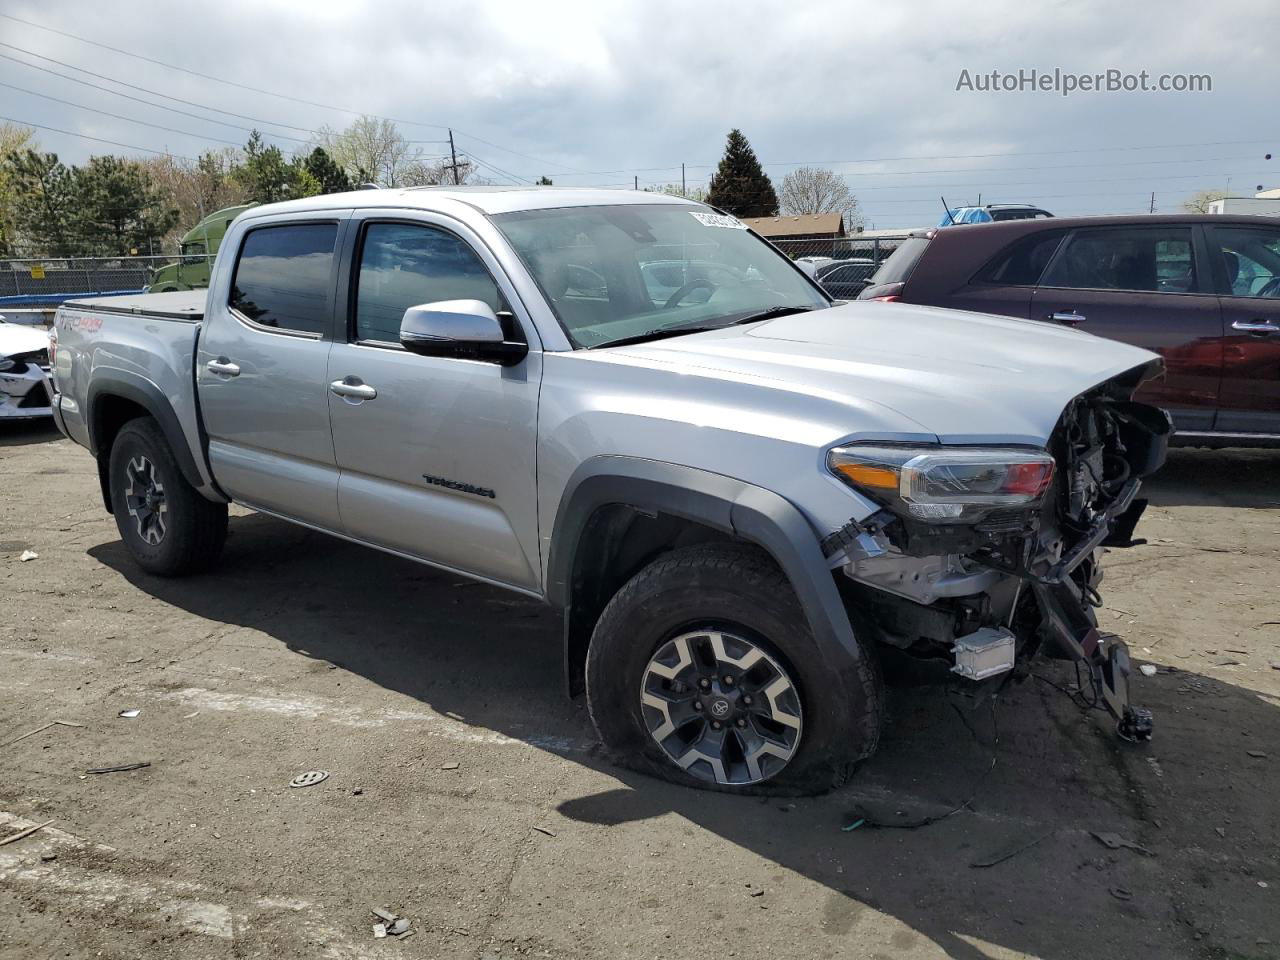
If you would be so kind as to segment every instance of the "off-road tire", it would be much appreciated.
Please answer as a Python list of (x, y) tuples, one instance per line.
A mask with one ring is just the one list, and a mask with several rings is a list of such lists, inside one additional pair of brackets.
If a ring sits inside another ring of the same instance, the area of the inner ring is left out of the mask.
[[(586, 695), (590, 715), (607, 750), (619, 764), (683, 785), (735, 793), (775, 795), (804, 795), (821, 793), (846, 783), (858, 764), (877, 749), (885, 694), (874, 652), (860, 639), (856, 658), (837, 653), (838, 668), (822, 654), (791, 586), (778, 566), (763, 552), (747, 545), (709, 544), (680, 549), (655, 560), (626, 583), (608, 603), (595, 627), (586, 659)], [(741, 633), (782, 665), (798, 690), (803, 714), (803, 732), (792, 758), (772, 778), (749, 784), (724, 784), (693, 776), (670, 759), (645, 726), (640, 694), (651, 656), (673, 636), (706, 626)]]
[[(134, 559), (143, 570), (159, 576), (174, 577), (206, 570), (217, 560), (226, 539), (228, 516), (226, 504), (212, 502), (201, 495), (187, 482), (159, 425), (151, 417), (140, 417), (129, 421), (119, 431), (110, 450), (108, 475), (113, 514), (122, 540)], [(149, 471), (163, 487), (165, 529), (158, 543), (145, 540), (135, 516), (131, 514), (127, 491), (130, 485), (130, 464), (150, 463)]]

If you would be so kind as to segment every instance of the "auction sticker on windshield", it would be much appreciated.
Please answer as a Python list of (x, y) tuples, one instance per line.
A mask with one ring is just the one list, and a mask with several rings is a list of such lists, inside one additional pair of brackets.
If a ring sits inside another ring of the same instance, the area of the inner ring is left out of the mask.
[(733, 216), (693, 211), (690, 215), (706, 226), (745, 230), (748, 226)]

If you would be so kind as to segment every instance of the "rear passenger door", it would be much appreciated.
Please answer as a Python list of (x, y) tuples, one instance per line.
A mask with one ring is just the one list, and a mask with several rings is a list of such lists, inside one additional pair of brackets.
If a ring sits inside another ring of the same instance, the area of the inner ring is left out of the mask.
[[(338, 502), (347, 533), (355, 538), (467, 573), (528, 590), (537, 589), (540, 568), (537, 531), (536, 424), (541, 355), (535, 331), (497, 260), (471, 231), (449, 218), (426, 213), (393, 217), (371, 211), (353, 216), (345, 258), (351, 265), (346, 328), (329, 357), (328, 380), (339, 389), (328, 396), (340, 479)], [(532, 349), (521, 363), (507, 367), (477, 360), (424, 356), (404, 351), (399, 342), (400, 319), (409, 306), (456, 299), (476, 299), (488, 303), (505, 323), (507, 338), (526, 341)], [(351, 396), (343, 385), (363, 386), (368, 397)]]
[(343, 217), (329, 210), (322, 215), (305, 215), (256, 223), (243, 235), (238, 249), (222, 252), (236, 257), (229, 296), (209, 301), (197, 356), (196, 380), (211, 469), (220, 487), (238, 502), (333, 530), (341, 530), (337, 507), (337, 475), (328, 410), (327, 367), (336, 278), (336, 250)]
[(1030, 316), (1035, 319), (1067, 325), (1154, 351), (1165, 359), (1165, 376), (1142, 387), (1138, 397), (1167, 409), (1181, 430), (1212, 430), (1218, 404), (1223, 355), (1221, 311), (1209, 279), (1202, 238), (1192, 226), (1183, 223), (1082, 228), (1071, 232), (1054, 256), (1032, 297)]

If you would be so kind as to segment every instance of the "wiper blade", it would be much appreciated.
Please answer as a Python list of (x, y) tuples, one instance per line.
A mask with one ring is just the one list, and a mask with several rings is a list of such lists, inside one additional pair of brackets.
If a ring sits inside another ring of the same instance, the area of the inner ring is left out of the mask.
[(810, 312), (817, 308), (808, 306), (784, 306), (778, 305), (756, 312), (745, 315), (721, 326), (725, 327), (738, 325), (783, 317), (806, 312)]
[(592, 345), (586, 349), (599, 349), (640, 343), (673, 337), (689, 333), (706, 332), (720, 328), (713, 326), (685, 326), (675, 327), (659, 328), (635, 335)]
[(684, 326), (660, 328), (635, 335), (594, 345), (587, 349), (598, 349), (647, 342), (685, 334), (715, 331), (738, 325), (782, 317), (811, 311), (818, 308), (806, 306), (787, 306), (777, 305), (732, 320), (728, 322), (711, 325)]

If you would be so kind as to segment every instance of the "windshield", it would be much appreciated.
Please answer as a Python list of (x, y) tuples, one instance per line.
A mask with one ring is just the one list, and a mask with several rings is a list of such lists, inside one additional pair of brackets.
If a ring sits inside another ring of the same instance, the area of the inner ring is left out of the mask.
[(751, 233), (738, 221), (701, 207), (669, 204), (577, 207), (510, 213), (492, 217), (534, 276), (575, 347), (593, 348), (649, 335), (664, 336), (730, 324), (764, 312), (782, 309), (805, 310), (829, 306), (829, 301), (775, 249)]

